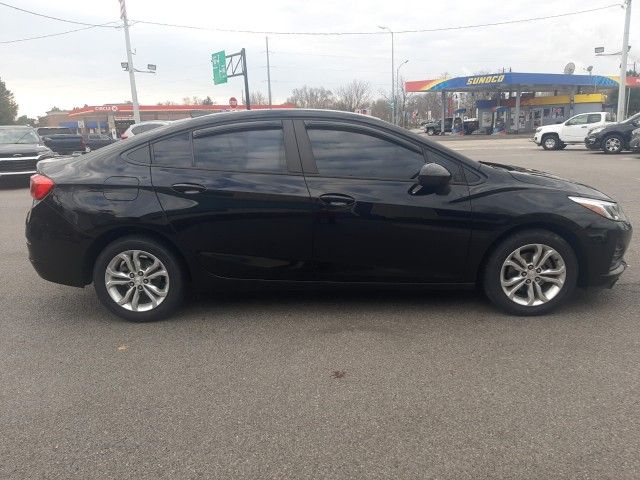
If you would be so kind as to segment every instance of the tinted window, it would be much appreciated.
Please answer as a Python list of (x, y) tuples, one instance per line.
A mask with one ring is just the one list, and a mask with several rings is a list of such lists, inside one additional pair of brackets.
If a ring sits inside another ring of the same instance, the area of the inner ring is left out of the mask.
[(587, 123), (592, 124), (590, 123), (595, 123), (600, 122), (601, 116), (600, 114), (589, 114), (587, 119)]
[(153, 143), (153, 162), (155, 165), (176, 166), (192, 166), (192, 156), (190, 134), (189, 132), (184, 132)]
[(422, 155), (390, 141), (372, 135), (342, 130), (334, 130), (309, 128), (308, 133), (319, 174), (327, 176), (393, 179), (410, 179), (415, 176), (425, 162)]
[(258, 130), (246, 130), (215, 134), (208, 136), (194, 138), (194, 156), (197, 167), (231, 171), (247, 171), (280, 172), (286, 171), (286, 164), (283, 133), (282, 129), (262, 129)]
[(427, 153), (427, 161), (429, 162), (436, 163), (446, 168), (452, 175), (452, 181), (458, 183), (464, 183), (464, 178), (462, 172), (459, 165), (455, 161), (444, 155), (438, 152), (430, 149)]
[(150, 152), (149, 145), (145, 145), (136, 149), (126, 152), (125, 155), (126, 160), (137, 163), (147, 164), (151, 163), (150, 158)]

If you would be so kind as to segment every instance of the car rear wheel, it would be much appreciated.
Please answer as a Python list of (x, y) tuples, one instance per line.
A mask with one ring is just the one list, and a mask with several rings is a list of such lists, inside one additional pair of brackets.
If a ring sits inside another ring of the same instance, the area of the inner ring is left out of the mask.
[(577, 281), (578, 273), (578, 264), (572, 248), (563, 238), (554, 233), (543, 230), (530, 230), (514, 234), (502, 242), (492, 253), (488, 259), (484, 273), (483, 286), (487, 295), (492, 302), (508, 313), (519, 315), (538, 315), (550, 312), (558, 306), (574, 292)]
[(604, 153), (609, 154), (616, 154), (620, 153), (623, 149), (623, 141), (619, 136), (615, 135), (610, 135), (604, 139), (603, 145), (603, 149)]
[(94, 288), (101, 302), (111, 311), (117, 315), (130, 321), (140, 322), (155, 321), (167, 316), (181, 304), (184, 293), (184, 276), (180, 263), (173, 253), (164, 245), (150, 238), (139, 236), (133, 236), (120, 239), (108, 245), (100, 254), (95, 263), (93, 275)]
[(554, 134), (548, 134), (550, 135), (545, 135), (542, 139), (542, 145), (545, 150), (557, 150), (560, 144), (559, 138)]

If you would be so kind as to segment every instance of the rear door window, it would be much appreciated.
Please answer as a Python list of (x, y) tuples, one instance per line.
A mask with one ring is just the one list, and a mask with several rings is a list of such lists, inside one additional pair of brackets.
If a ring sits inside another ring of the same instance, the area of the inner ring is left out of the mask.
[(287, 171), (283, 130), (279, 128), (249, 129), (251, 128), (198, 136), (193, 139), (194, 149), (195, 167), (200, 168), (228, 171), (238, 171), (276, 173), (283, 173)]
[(600, 122), (601, 118), (601, 115), (599, 114), (589, 114), (587, 119), (587, 123), (589, 124), (596, 123)]
[(192, 166), (192, 153), (191, 136), (190, 132), (183, 132), (162, 139), (153, 143), (153, 164), (160, 166), (179, 167)]

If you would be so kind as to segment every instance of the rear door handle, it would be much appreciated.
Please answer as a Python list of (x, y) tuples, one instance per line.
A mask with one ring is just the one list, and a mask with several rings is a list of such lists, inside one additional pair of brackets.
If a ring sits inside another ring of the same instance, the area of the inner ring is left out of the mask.
[(187, 183), (180, 183), (176, 184), (173, 184), (171, 188), (175, 191), (180, 193), (189, 194), (195, 194), (202, 193), (208, 189), (204, 186), (199, 184)]
[(324, 194), (319, 196), (319, 198), (323, 204), (333, 208), (343, 208), (351, 206), (355, 203), (355, 199), (350, 196), (342, 194), (336, 194), (332, 193), (330, 194)]

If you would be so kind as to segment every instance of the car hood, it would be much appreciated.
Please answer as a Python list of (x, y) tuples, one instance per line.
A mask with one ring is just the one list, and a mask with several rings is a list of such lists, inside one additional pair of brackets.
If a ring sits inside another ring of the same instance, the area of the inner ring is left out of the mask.
[(0, 144), (0, 154), (21, 154), (33, 152), (44, 152), (50, 149), (42, 145), (35, 143), (31, 144)]
[(574, 195), (597, 199), (612, 201), (610, 197), (596, 189), (595, 188), (554, 175), (547, 172), (527, 168), (488, 162), (481, 162), (482, 164), (508, 172), (511, 177), (520, 182), (531, 185), (535, 185)]

